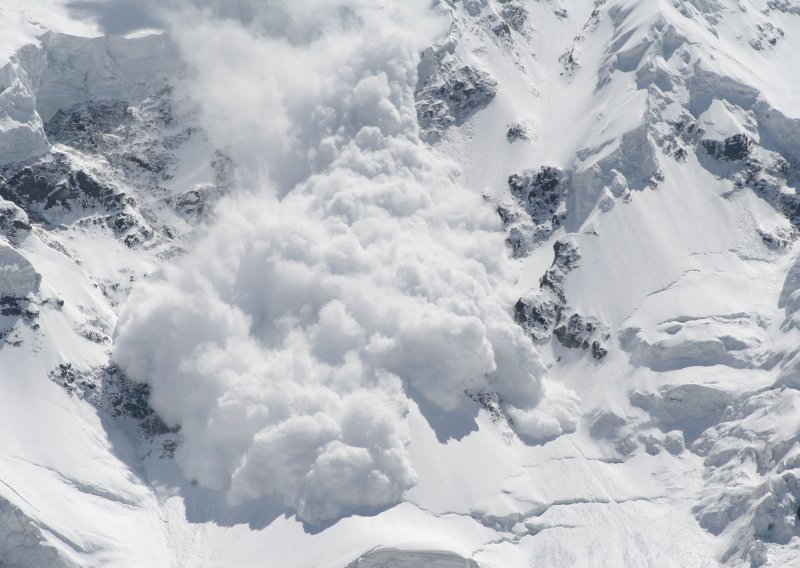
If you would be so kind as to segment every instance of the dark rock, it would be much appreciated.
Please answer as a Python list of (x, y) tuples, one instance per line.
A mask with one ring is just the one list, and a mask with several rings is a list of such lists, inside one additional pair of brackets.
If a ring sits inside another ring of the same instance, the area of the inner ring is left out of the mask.
[(503, 4), (500, 11), (500, 15), (509, 26), (519, 33), (524, 33), (526, 23), (528, 19), (528, 11), (524, 6), (516, 2), (509, 2)]
[(476, 402), (489, 413), (491, 421), (495, 423), (502, 422), (511, 423), (511, 419), (503, 412), (503, 401), (498, 393), (481, 389), (477, 390), (466, 389), (465, 393), (469, 398)]
[(529, 140), (530, 138), (527, 127), (523, 124), (519, 122), (516, 122), (509, 125), (506, 135), (507, 140), (510, 144), (518, 140)]
[(488, 73), (469, 66), (454, 68), (454, 62), (440, 64), (435, 74), (430, 78), (429, 83), (416, 93), (418, 122), (424, 139), (430, 142), (438, 140), (447, 128), (453, 125), (460, 126), (478, 111), (486, 107), (496, 96), (497, 83)]
[(494, 34), (501, 38), (505, 40), (511, 40), (511, 30), (506, 22), (503, 21), (496, 25), (492, 30)]
[(93, 208), (99, 206), (107, 209), (115, 207), (118, 203), (117, 193), (112, 187), (103, 183), (96, 176), (76, 167), (65, 154), (54, 152), (42, 158), (33, 164), (24, 167), (12, 175), (5, 184), (0, 184), (0, 197), (14, 203), (31, 216), (48, 209), (59, 208), (70, 211), (80, 208)]
[(103, 135), (111, 133), (128, 118), (128, 103), (120, 100), (95, 100), (85, 103), (81, 103), (68, 108), (58, 110), (45, 125), (45, 132), (51, 142), (58, 142), (81, 148), (94, 147), (103, 142)]
[(554, 293), (562, 305), (566, 303), (566, 299), (563, 288), (564, 280), (566, 275), (577, 267), (580, 257), (579, 251), (575, 245), (568, 241), (559, 240), (554, 243), (553, 247), (555, 255), (551, 266), (540, 279), (540, 288), (549, 290)]
[(561, 210), (567, 196), (567, 192), (560, 169), (544, 166), (537, 171), (529, 170), (509, 176), (508, 183), (511, 192), (525, 208), (535, 223), (539, 224), (550, 223), (553, 230), (562, 224), (566, 216), (566, 212)]
[(573, 349), (591, 350), (593, 357), (598, 360), (603, 358), (607, 353), (601, 342), (607, 341), (610, 337), (610, 331), (596, 318), (582, 316), (578, 314), (572, 314), (567, 321), (554, 329), (554, 335), (563, 346)]
[(535, 341), (540, 342), (546, 341), (549, 337), (549, 332), (555, 324), (559, 316), (560, 307), (556, 301), (546, 295), (540, 294), (532, 294), (532, 295), (520, 298), (515, 305), (514, 314), (514, 319)]
[(150, 389), (149, 385), (130, 381), (116, 365), (80, 371), (67, 361), (59, 365), (49, 373), (50, 379), (64, 388), (70, 394), (85, 400), (112, 418), (130, 418), (137, 423), (143, 435), (149, 438), (177, 432), (178, 428), (172, 428), (166, 425), (149, 405)]
[(721, 141), (705, 139), (701, 141), (701, 145), (709, 155), (719, 160), (732, 161), (738, 161), (746, 159), (750, 153), (752, 145), (752, 141), (746, 134), (737, 134)]

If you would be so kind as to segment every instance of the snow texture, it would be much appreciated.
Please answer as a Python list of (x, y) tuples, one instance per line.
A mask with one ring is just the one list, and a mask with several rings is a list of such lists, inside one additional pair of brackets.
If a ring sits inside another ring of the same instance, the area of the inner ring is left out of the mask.
[(16, 567), (263, 566), (345, 567), (434, 565), (497, 568), (540, 566), (793, 567), (800, 556), (800, 197), (800, 92), (795, 71), (800, 45), (800, 8), (790, 0), (545, 0), (302, 0), (287, 3), (247, 0), (3, 0), (0, 13), (0, 564)]
[[(311, 41), (291, 44), (260, 29), (222, 28), (206, 23), (180, 39), (191, 61), (198, 61), (196, 94), (211, 133), (250, 119), (253, 106), (219, 95), (217, 86), (244, 79), (235, 66), (268, 53), (282, 52), (277, 64), (240, 89), (273, 105), (270, 115), (285, 118), (248, 141), (248, 149), (232, 148), (233, 159), (248, 168), (254, 153), (259, 154), (259, 170), (247, 172), (259, 185), (252, 193), (220, 204), (217, 220), (196, 251), (134, 291), (117, 327), (113, 358), (131, 378), (152, 385), (151, 405), (170, 425), (180, 425), (182, 442), (175, 455), (186, 476), (209, 488), (227, 491), (232, 503), (276, 495), (303, 520), (314, 524), (357, 512), (374, 512), (398, 502), (418, 478), (407, 455), (408, 431), (403, 421), (411, 398), (458, 421), (471, 421), (476, 409), (464, 391), (482, 389), (498, 392), (518, 434), (529, 441), (549, 439), (576, 428), (577, 396), (565, 392), (543, 402), (544, 366), (508, 309), (514, 274), (507, 262), (499, 223), (488, 206), (449, 177), (449, 165), (436, 161), (418, 139), (414, 95), (418, 51), (431, 39), (404, 32), (412, 5), (390, 17), (365, 5), (344, 4), (359, 20), (335, 21)], [(302, 164), (301, 171), (284, 172), (286, 144), (274, 140), (286, 136), (305, 154), (289, 161)], [(472, 103), (449, 101), (457, 123)], [(301, 83), (291, 79), (296, 66), (311, 63)]]

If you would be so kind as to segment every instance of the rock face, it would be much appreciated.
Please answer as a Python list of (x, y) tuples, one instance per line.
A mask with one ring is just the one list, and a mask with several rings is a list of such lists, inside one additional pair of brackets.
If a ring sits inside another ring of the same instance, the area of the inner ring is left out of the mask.
[(572, 314), (567, 321), (554, 329), (553, 334), (562, 345), (568, 348), (579, 348), (585, 350), (590, 350), (593, 357), (598, 360), (606, 356), (608, 351), (603, 345), (610, 337), (610, 332), (607, 326), (603, 325), (598, 319), (591, 317), (583, 317), (577, 314)]
[(520, 122), (516, 122), (509, 125), (507, 130), (506, 137), (507, 141), (510, 143), (520, 140), (530, 140), (530, 135), (528, 127), (524, 124)]
[(423, 139), (429, 142), (435, 142), (442, 137), (450, 126), (460, 126), (476, 113), (490, 104), (496, 95), (497, 83), (488, 73), (476, 68), (459, 64), (456, 60), (448, 58), (442, 61), (437, 69), (417, 91), (417, 116)]
[[(145, 38), (83, 38), (47, 33), (38, 44), (22, 47), (0, 71), (0, 359), (0, 380), (34, 385), (47, 376), (80, 404), (91, 403), (95, 415), (132, 434), (141, 448), (157, 457), (170, 458), (178, 444), (175, 430), (167, 427), (149, 406), (149, 386), (129, 382), (108, 361), (117, 307), (132, 286), (162, 259), (176, 254), (181, 242), (204, 220), (224, 192), (233, 166), (228, 157), (212, 148), (196, 122), (195, 110), (166, 85), (178, 72), (177, 51), (164, 35)], [(57, 512), (49, 508), (45, 517), (4, 491), (0, 493), (0, 565), (26, 568), (87, 566), (89, 553), (76, 543), (72, 528), (48, 523)], [(73, 481), (70, 471), (54, 474), (76, 494), (118, 503), (130, 503), (129, 496)], [(49, 418), (44, 416), (37, 427), (47, 432)], [(186, 155), (198, 160), (186, 165)]]
[(606, 342), (611, 338), (610, 329), (595, 317), (587, 317), (573, 312), (569, 306), (564, 286), (567, 275), (580, 265), (580, 254), (574, 243), (566, 241), (555, 241), (553, 246), (554, 258), (552, 265), (540, 279), (540, 288), (528, 295), (520, 298), (515, 305), (515, 319), (528, 333), (536, 343), (546, 343), (552, 336), (565, 348), (589, 351), (594, 359), (602, 360), (608, 353)]
[(749, 137), (744, 134), (737, 134), (722, 141), (712, 140), (703, 140), (701, 144), (708, 154), (714, 158), (719, 160), (732, 161), (740, 161), (746, 159), (750, 153), (752, 143)]
[(508, 179), (510, 193), (517, 198), (537, 225), (546, 226), (550, 233), (561, 225), (566, 215), (563, 205), (566, 199), (566, 189), (563, 179), (563, 174), (558, 169), (551, 167), (543, 167), (536, 171), (528, 170), (521, 173), (511, 175)]
[[(562, 226), (566, 217), (567, 184), (562, 172), (553, 167), (543, 167), (538, 170), (528, 170), (509, 176), (508, 182), (509, 191), (514, 200), (512, 203), (501, 203), (496, 207), (508, 235), (507, 241), (515, 257), (524, 257)], [(511, 136), (513, 124), (507, 136)], [(518, 124), (519, 129), (524, 128)]]

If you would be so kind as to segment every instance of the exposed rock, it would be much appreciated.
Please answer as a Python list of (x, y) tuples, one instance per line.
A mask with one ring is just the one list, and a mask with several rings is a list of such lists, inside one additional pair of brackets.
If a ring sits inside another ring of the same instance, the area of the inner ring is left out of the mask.
[(78, 369), (68, 362), (64, 362), (50, 372), (49, 378), (64, 388), (72, 396), (76, 396), (89, 402), (99, 410), (114, 418), (126, 417), (135, 421), (143, 435), (150, 438), (161, 435), (174, 433), (178, 430), (168, 427), (153, 410), (149, 405), (150, 385), (129, 381), (118, 367), (112, 364), (102, 368), (83, 370)]
[(566, 304), (566, 299), (563, 287), (566, 275), (577, 267), (581, 257), (577, 247), (574, 243), (566, 240), (558, 240), (553, 245), (554, 255), (554, 259), (550, 267), (540, 279), (540, 287), (552, 291), (562, 304)]
[(749, 156), (752, 145), (752, 141), (746, 134), (736, 134), (722, 141), (705, 139), (701, 141), (701, 145), (709, 155), (719, 160), (734, 161), (740, 161), (745, 159)]
[(45, 156), (29, 166), (25, 166), (9, 177), (5, 184), (0, 184), (0, 197), (13, 202), (38, 221), (51, 220), (51, 224), (56, 224), (56, 213), (47, 211), (55, 208), (67, 211), (101, 209), (105, 211), (119, 210), (125, 204), (125, 193), (103, 182), (94, 174), (83, 169), (65, 153), (54, 152)]
[(519, 33), (524, 33), (526, 24), (528, 19), (528, 11), (523, 5), (517, 2), (506, 2), (501, 5), (500, 14), (504, 21), (508, 23), (509, 26)]
[(566, 304), (563, 288), (565, 275), (575, 268), (580, 258), (577, 247), (569, 241), (556, 241), (553, 246), (554, 250), (554, 259), (549, 270), (540, 278), (540, 289), (519, 299), (515, 306), (515, 319), (537, 343), (546, 342), (551, 336), (553, 328), (560, 321), (563, 310)]
[(750, 39), (749, 43), (752, 48), (757, 51), (760, 51), (768, 47), (772, 48), (776, 46), (779, 40), (785, 37), (785, 33), (784, 30), (770, 22), (765, 22), (762, 24), (756, 24), (756, 35)]
[(558, 303), (546, 295), (534, 293), (528, 296), (520, 298), (515, 305), (514, 317), (516, 322), (522, 326), (537, 343), (546, 342), (550, 337), (550, 332), (558, 318), (560, 310)]
[(555, 328), (553, 333), (560, 343), (567, 348), (579, 348), (584, 350), (591, 349), (592, 356), (596, 359), (602, 359), (607, 354), (607, 350), (603, 345), (610, 337), (610, 329), (594, 317), (584, 317), (577, 314), (572, 314), (567, 321)]
[(567, 191), (562, 172), (554, 167), (543, 167), (538, 170), (526, 170), (518, 174), (511, 175), (508, 179), (508, 185), (511, 193), (530, 216), (533, 222), (537, 226), (538, 238), (545, 238), (562, 225), (566, 217), (566, 202)]
[(527, 127), (524, 123), (520, 122), (515, 122), (510, 124), (506, 134), (506, 138), (509, 143), (512, 143), (518, 140), (530, 140), (530, 135)]
[(521, 258), (527, 256), (541, 241), (541, 233), (531, 220), (526, 211), (517, 203), (501, 203), (496, 205), (496, 210), (502, 221), (504, 227), (508, 234), (506, 241), (511, 250), (513, 258)]
[(45, 131), (51, 143), (62, 143), (77, 148), (95, 150), (102, 146), (106, 146), (106, 136), (119, 127), (126, 119), (130, 119), (127, 102), (116, 100), (95, 100), (85, 103), (76, 104), (67, 109), (59, 109), (45, 125)]
[(452, 59), (443, 63), (429, 79), (428, 83), (416, 92), (418, 121), (423, 139), (432, 143), (440, 139), (451, 125), (459, 126), (465, 123), (471, 116), (491, 103), (497, 92), (497, 83), (487, 72), (465, 65), (459, 66)]

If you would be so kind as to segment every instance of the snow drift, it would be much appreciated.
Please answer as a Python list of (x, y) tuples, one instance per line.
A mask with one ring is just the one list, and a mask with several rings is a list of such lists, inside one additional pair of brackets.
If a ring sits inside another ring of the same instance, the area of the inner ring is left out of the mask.
[[(317, 523), (357, 512), (374, 512), (398, 502), (417, 477), (406, 449), (410, 437), (403, 419), (412, 400), (452, 421), (470, 419), (478, 410), (464, 391), (497, 393), (519, 436), (531, 441), (551, 438), (575, 429), (578, 402), (572, 393), (547, 394), (544, 368), (532, 344), (512, 318), (514, 278), (497, 215), (476, 194), (458, 185), (455, 167), (437, 160), (419, 140), (414, 98), (419, 52), (446, 29), (434, 17), (419, 18), (426, 2), (380, 3), (350, 0), (263, 7), (255, 1), (183, 14), (174, 35), (194, 74), (187, 87), (195, 97), (215, 144), (228, 148), (240, 168), (243, 192), (219, 205), (216, 221), (195, 251), (135, 289), (117, 325), (114, 359), (132, 379), (152, 385), (151, 405), (171, 425), (181, 426), (182, 443), (175, 456), (187, 477), (207, 487), (225, 491), (234, 503), (267, 496), (278, 498), (305, 522)], [(424, 33), (410, 32), (429, 20), (436, 24)]]

